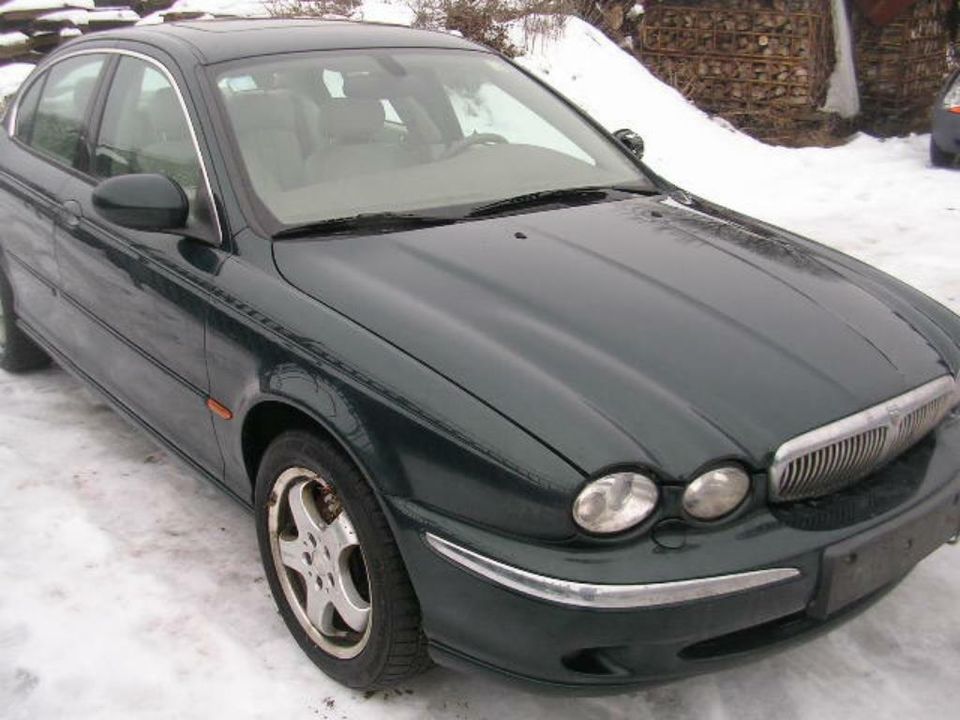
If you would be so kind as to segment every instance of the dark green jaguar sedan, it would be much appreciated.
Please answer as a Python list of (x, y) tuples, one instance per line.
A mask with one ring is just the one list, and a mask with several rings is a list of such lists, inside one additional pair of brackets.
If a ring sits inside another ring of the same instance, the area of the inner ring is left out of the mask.
[(211, 21), (99, 33), (69, 43), (40, 63), (9, 107), (0, 148), (0, 367), (21, 372), (54, 358), (189, 465), (253, 511), (267, 578), (285, 623), (306, 654), (331, 677), (356, 689), (388, 686), (436, 663), (485, 671), (545, 688), (613, 690), (709, 670), (829, 628), (869, 605), (960, 529), (960, 318), (915, 290), (836, 251), (690, 196), (643, 165), (641, 138), (625, 130), (611, 135), (568, 101), (500, 56), (456, 37), (387, 26), (311, 21)]

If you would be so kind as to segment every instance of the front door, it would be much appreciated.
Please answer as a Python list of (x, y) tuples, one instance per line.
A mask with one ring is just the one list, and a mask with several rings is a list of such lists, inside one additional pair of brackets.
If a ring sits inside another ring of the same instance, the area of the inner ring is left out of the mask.
[[(67, 207), (56, 233), (67, 330), (73, 357), (92, 378), (199, 466), (219, 479), (222, 473), (222, 460), (207, 403), (208, 384), (205, 357), (205, 320), (207, 312), (209, 280), (217, 271), (219, 256), (208, 241), (218, 235), (210, 218), (208, 194), (185, 108), (171, 76), (160, 65), (137, 56), (121, 55), (105, 98), (101, 120), (94, 122), (87, 176), (70, 179), (63, 193)], [(99, 180), (129, 173), (163, 173), (180, 183), (192, 205), (188, 227), (181, 235), (135, 231), (113, 225), (100, 216), (92, 204), (92, 191)]]

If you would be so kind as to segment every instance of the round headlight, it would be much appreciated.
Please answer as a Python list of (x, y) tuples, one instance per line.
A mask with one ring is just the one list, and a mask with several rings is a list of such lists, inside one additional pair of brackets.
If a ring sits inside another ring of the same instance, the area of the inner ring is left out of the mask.
[(578, 525), (585, 530), (594, 533), (606, 534), (620, 532), (636, 525), (649, 516), (657, 505), (659, 491), (657, 485), (649, 478), (641, 474), (630, 472), (620, 472), (601, 478), (590, 483), (580, 493), (573, 504), (573, 517)]
[(714, 520), (730, 513), (742, 503), (750, 490), (750, 478), (742, 469), (735, 467), (722, 467), (708, 471), (689, 484), (683, 495), (683, 507), (690, 516), (702, 520)]

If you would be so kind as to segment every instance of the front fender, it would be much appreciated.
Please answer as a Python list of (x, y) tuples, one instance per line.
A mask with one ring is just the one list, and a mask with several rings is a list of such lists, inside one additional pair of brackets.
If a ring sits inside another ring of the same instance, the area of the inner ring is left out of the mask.
[(242, 420), (262, 401), (281, 401), (303, 411), (322, 425), (356, 461), (381, 495), (413, 499), (458, 519), (514, 535), (547, 539), (569, 538), (574, 532), (569, 505), (584, 475), (507, 418), (394, 346), (287, 284), (283, 279), (239, 258), (230, 258), (221, 269), (206, 333), (211, 395), (234, 412), (234, 420), (214, 419), (224, 452), (226, 483), (243, 497), (252, 497), (252, 484), (243, 461)]

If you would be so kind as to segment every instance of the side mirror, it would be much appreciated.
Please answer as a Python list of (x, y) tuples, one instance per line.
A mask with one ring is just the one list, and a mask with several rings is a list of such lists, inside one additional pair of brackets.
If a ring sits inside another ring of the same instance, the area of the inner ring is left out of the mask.
[(167, 176), (159, 174), (128, 174), (106, 179), (94, 188), (92, 198), (93, 204), (98, 213), (110, 222), (130, 229), (161, 232), (182, 229), (186, 226), (189, 209), (189, 202), (182, 188)]
[(644, 142), (641, 136), (637, 133), (629, 129), (621, 129), (613, 133), (614, 137), (631, 153), (639, 159), (642, 159), (644, 152)]

